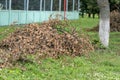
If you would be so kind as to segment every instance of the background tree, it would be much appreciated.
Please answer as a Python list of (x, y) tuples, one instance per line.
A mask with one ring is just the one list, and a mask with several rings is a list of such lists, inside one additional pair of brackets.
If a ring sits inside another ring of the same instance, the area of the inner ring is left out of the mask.
[(120, 12), (120, 0), (109, 0), (110, 4), (110, 11), (113, 12), (111, 11), (116, 10)]
[(80, 0), (80, 5), (81, 3), (80, 8), (81, 9), (80, 12), (82, 17), (84, 17), (84, 13), (86, 13), (87, 9), (87, 0)]
[[(89, 18), (90, 16), (91, 18), (91, 14), (94, 19), (95, 15), (95, 14), (99, 14), (99, 8), (98, 10), (97, 0), (80, 0), (81, 5), (80, 6), (81, 12), (81, 16), (84, 17), (84, 13), (87, 13)], [(120, 12), (120, 0), (109, 0), (110, 6), (110, 11), (117, 10)]]
[(99, 13), (98, 4), (97, 6), (97, 1), (95, 0), (89, 0), (91, 1), (87, 2), (87, 5), (88, 17), (91, 17), (91, 14), (93, 18), (95, 18), (95, 14), (98, 14)]
[(91, 14), (93, 18), (96, 16), (94, 15), (99, 13), (98, 4), (97, 6), (97, 1), (95, 0), (88, 0), (90, 1), (86, 0), (80, 0), (81, 4), (80, 6), (81, 10), (82, 17), (84, 17), (84, 13), (87, 13), (89, 18), (90, 16), (91, 18)]

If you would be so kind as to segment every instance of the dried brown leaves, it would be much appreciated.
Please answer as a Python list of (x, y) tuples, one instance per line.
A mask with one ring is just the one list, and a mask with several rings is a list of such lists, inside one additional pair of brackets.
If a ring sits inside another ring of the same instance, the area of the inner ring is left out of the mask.
[[(54, 57), (58, 57), (60, 55), (65, 54), (75, 56), (80, 56), (80, 55), (88, 53), (89, 51), (93, 51), (94, 49), (90, 42), (88, 38), (84, 36), (79, 37), (77, 33), (76, 32), (72, 33), (72, 34), (63, 30), (60, 31), (64, 31), (60, 34), (60, 32), (59, 34), (56, 26), (60, 26), (62, 27), (66, 26), (66, 24), (60, 21), (55, 19), (56, 20), (51, 20), (47, 22), (45, 22), (40, 25), (36, 24), (32, 24), (26, 25), (26, 27), (22, 29), (20, 29), (11, 34), (10, 36), (2, 41), (1, 40), (0, 46), (1, 50), (3, 50), (6, 52), (0, 52), (0, 54), (3, 59), (4, 59), (3, 55), (1, 53), (4, 53), (6, 55), (10, 54), (6, 61), (3, 62), (9, 61), (8, 58), (12, 58), (14, 62), (14, 60), (18, 60), (21, 56), (22, 55), (33, 54), (37, 54), (37, 56), (42, 57), (47, 57), (45, 56)], [(5, 53), (8, 52), (10, 53)], [(62, 29), (61, 27), (60, 29)]]
[(110, 21), (112, 22), (110, 22), (111, 28), (110, 30), (113, 31), (120, 32), (120, 12), (116, 11), (112, 11), (114, 12), (111, 12), (111, 17), (110, 15), (111, 19)]

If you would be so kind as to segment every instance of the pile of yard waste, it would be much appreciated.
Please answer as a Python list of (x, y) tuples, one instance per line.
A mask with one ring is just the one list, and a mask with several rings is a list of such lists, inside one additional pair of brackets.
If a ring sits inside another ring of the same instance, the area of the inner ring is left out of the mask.
[(111, 19), (110, 21), (112, 22), (110, 22), (111, 30), (111, 31), (115, 31), (120, 32), (120, 12), (116, 11), (112, 11), (114, 12), (111, 12), (111, 17), (110, 15)]
[[(120, 12), (118, 11), (112, 11), (110, 15), (110, 31), (113, 32), (120, 32)], [(98, 31), (99, 30), (99, 26), (97, 26), (92, 29), (89, 31)]]
[(55, 58), (61, 55), (66, 54), (64, 55), (78, 56), (82, 55), (94, 50), (94, 49), (88, 38), (84, 35), (83, 34), (79, 35), (78, 34), (74, 29), (68, 30), (69, 29), (64, 29), (68, 26), (67, 22), (64, 22), (57, 19), (53, 19), (46, 22), (44, 22), (40, 24), (29, 24), (27, 25), (23, 28), (19, 29), (12, 33), (6, 38), (0, 42), (0, 65), (5, 63), (6, 62), (10, 62), (15, 61), (20, 59), (22, 55), (27, 55), (31, 54), (35, 55), (34, 54), (40, 57), (51, 57)]

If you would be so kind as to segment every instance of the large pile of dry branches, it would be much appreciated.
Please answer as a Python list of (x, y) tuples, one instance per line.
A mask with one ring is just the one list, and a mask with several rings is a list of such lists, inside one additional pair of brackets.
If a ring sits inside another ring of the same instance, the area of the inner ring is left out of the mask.
[(79, 56), (83, 54), (85, 54), (89, 52), (94, 50), (94, 49), (88, 38), (84, 35), (83, 34), (79, 35), (73, 30), (69, 31), (65, 30), (65, 27), (70, 25), (65, 24), (68, 22), (63, 22), (57, 19), (53, 19), (55, 20), (50, 20), (46, 22), (39, 24), (30, 24), (25, 26), (24, 28), (16, 30), (16, 31), (11, 34), (6, 38), (0, 42), (0, 59), (2, 64), (6, 62), (18, 60), (20, 59), (22, 55), (37, 54), (37, 56), (42, 57), (46, 56), (53, 57), (57, 57), (64, 54), (66, 55)]

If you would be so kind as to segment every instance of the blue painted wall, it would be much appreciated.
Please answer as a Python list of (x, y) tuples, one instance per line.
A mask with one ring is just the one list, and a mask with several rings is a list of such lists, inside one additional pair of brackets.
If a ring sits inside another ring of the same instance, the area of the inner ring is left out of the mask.
[[(0, 10), (0, 26), (8, 25), (15, 24), (13, 23), (18, 24), (26, 24), (36, 22), (40, 22), (47, 21), (49, 19), (50, 15), (54, 15), (51, 17), (55, 17), (56, 14), (58, 14), (62, 16), (59, 18), (63, 19), (64, 17), (64, 12), (63, 11), (59, 12), (61, 11), (31, 11), (17, 10), (9, 10), (11, 11), (7, 10)], [(72, 11), (70, 12), (66, 12), (66, 18), (69, 19), (78, 19), (79, 17), (79, 12), (77, 11)]]

